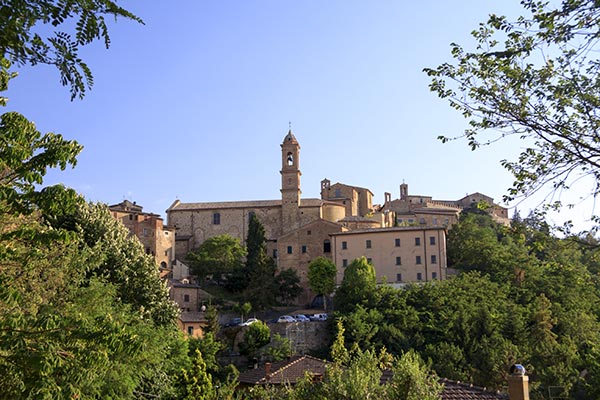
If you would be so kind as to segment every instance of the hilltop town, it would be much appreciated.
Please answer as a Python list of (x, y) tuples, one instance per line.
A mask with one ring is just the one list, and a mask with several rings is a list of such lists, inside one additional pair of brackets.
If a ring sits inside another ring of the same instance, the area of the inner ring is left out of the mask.
[(202, 295), (197, 280), (185, 263), (186, 256), (209, 238), (226, 234), (245, 244), (251, 216), (256, 216), (264, 228), (268, 255), (274, 260), (278, 270), (292, 269), (298, 275), (303, 293), (293, 301), (299, 307), (308, 307), (318, 294), (311, 291), (308, 279), (308, 265), (318, 257), (324, 257), (336, 264), (338, 285), (342, 280), (345, 268), (354, 260), (363, 257), (374, 266), (378, 282), (400, 287), (410, 283), (444, 280), (452, 273), (447, 267), (446, 244), (447, 230), (457, 222), (462, 211), (474, 207), (483, 208), (496, 222), (508, 224), (508, 209), (495, 203), (494, 199), (477, 191), (457, 200), (438, 200), (426, 195), (411, 194), (407, 183), (399, 184), (399, 198), (393, 198), (391, 193), (385, 192), (383, 204), (373, 204), (373, 193), (367, 188), (321, 180), (321, 198), (303, 198), (301, 188), (300, 143), (290, 129), (281, 142), (281, 199), (248, 201), (203, 202), (183, 202), (176, 200), (167, 210), (167, 223), (157, 214), (144, 212), (142, 206), (127, 200), (109, 207), (113, 216), (124, 224), (142, 243), (147, 253), (153, 256), (161, 271), (161, 276), (169, 282), (172, 298), (179, 303), (185, 328), (192, 326), (193, 315), (201, 320)]

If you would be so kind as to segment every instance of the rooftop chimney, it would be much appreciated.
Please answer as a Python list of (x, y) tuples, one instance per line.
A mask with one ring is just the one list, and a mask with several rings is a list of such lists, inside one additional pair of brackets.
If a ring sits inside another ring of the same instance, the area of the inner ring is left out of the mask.
[(510, 375), (508, 378), (508, 384), (509, 400), (529, 400), (528, 376), (525, 375), (525, 369), (522, 365), (518, 364), (514, 364), (510, 369)]
[(266, 364), (265, 362), (265, 379), (267, 382), (270, 381), (271, 377), (271, 363), (267, 362)]

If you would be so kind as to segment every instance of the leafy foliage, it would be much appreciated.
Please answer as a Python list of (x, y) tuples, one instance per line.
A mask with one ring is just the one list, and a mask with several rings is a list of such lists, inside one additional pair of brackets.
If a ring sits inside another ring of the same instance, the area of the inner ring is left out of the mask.
[(362, 257), (353, 261), (344, 271), (344, 277), (340, 286), (337, 290), (335, 299), (338, 310), (349, 310), (361, 304), (368, 304), (372, 295), (375, 291), (377, 285), (374, 267), (369, 263), (365, 257)]
[[(70, 86), (71, 99), (83, 97), (85, 93), (93, 84), (93, 76), (87, 65), (78, 55), (79, 48), (98, 39), (103, 41), (107, 49), (111, 43), (105, 17), (123, 18), (142, 23), (142, 20), (110, 0), (95, 0), (91, 1), (77, 0), (8, 0), (0, 3), (0, 57), (19, 64), (45, 64), (54, 65), (59, 71), (61, 84)], [(53, 35), (45, 36), (43, 32), (53, 29), (69, 29), (72, 33), (61, 31), (54, 31)]]
[(448, 251), (454, 267), (462, 271), (456, 278), (424, 285), (414, 285), (400, 291), (386, 286), (375, 287), (367, 299), (359, 298), (358, 305), (344, 308), (336, 313), (344, 323), (346, 345), (374, 351), (385, 348), (393, 354), (402, 354), (412, 349), (424, 359), (431, 360), (431, 366), (441, 376), (493, 388), (503, 388), (509, 366), (516, 362), (524, 363), (530, 376), (533, 398), (542, 398), (550, 386), (561, 386), (570, 398), (595, 398), (597, 391), (594, 386), (598, 381), (597, 344), (600, 337), (598, 275), (588, 268), (587, 260), (596, 250), (578, 238), (556, 238), (540, 215), (533, 214), (524, 219), (515, 219), (510, 227), (495, 224), (488, 215), (464, 215), (449, 233)]
[(300, 285), (300, 279), (297, 273), (294, 269), (289, 268), (280, 271), (275, 278), (275, 283), (277, 292), (276, 296), (280, 303), (287, 304), (291, 304), (303, 292), (303, 288)]
[(257, 353), (258, 349), (270, 342), (270, 330), (268, 326), (260, 320), (248, 326), (248, 327), (244, 333), (243, 341), (239, 345), (240, 349), (240, 353), (247, 356), (252, 357)]
[(219, 276), (239, 270), (244, 266), (244, 258), (246, 255), (246, 251), (239, 241), (227, 234), (223, 234), (209, 238), (205, 241), (195, 250), (189, 253), (186, 257), (186, 261), (190, 267), (192, 273), (198, 277), (200, 282), (204, 282), (207, 275), (214, 275)]
[[(312, 290), (317, 294), (326, 296), (332, 293), (335, 289), (335, 281), (337, 269), (334, 263), (328, 259), (323, 257), (318, 257), (309, 264), (308, 276), (309, 284)], [(324, 299), (324, 306), (326, 310), (327, 301)]]
[[(472, 33), (477, 45), (475, 51), (468, 51), (458, 44), (451, 44), (454, 64), (445, 63), (435, 68), (428, 68), (424, 71), (432, 78), (430, 89), (469, 119), (470, 128), (465, 131), (464, 136), (472, 150), (512, 136), (523, 140), (525, 147), (517, 160), (501, 162), (515, 177), (514, 184), (505, 198), (509, 200), (521, 195), (529, 195), (546, 186), (558, 194), (585, 176), (592, 185), (588, 192), (595, 197), (599, 192), (600, 171), (599, 122), (598, 112), (600, 101), (600, 65), (597, 60), (600, 9), (594, 0), (567, 0), (556, 5), (536, 0), (526, 0), (521, 2), (527, 15), (512, 22), (501, 16), (492, 15)], [(439, 137), (444, 141), (451, 140), (446, 137)]]

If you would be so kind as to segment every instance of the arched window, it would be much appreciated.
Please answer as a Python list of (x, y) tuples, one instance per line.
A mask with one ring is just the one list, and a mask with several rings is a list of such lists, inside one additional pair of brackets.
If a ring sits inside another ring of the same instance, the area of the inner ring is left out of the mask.
[(290, 152), (288, 152), (287, 157), (287, 165), (289, 166), (293, 166), (294, 164), (294, 158), (292, 153)]

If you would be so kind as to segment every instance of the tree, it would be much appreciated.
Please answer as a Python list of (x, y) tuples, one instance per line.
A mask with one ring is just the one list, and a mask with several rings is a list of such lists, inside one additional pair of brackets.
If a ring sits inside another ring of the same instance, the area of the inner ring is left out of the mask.
[(393, 370), (393, 376), (389, 385), (391, 398), (402, 400), (435, 400), (439, 399), (443, 388), (439, 382), (437, 377), (426, 365), (418, 354), (413, 351), (410, 351), (403, 354), (394, 365)]
[(324, 299), (324, 311), (327, 307), (327, 302), (325, 297), (331, 294), (335, 289), (335, 281), (337, 270), (335, 264), (325, 257), (318, 257), (309, 263), (308, 277), (310, 288), (319, 295), (323, 295)]
[(252, 305), (248, 302), (244, 302), (246, 303), (239, 303), (235, 305), (235, 310), (240, 313), (241, 317), (240, 318), (243, 323), (244, 319), (244, 316), (248, 316), (252, 308)]
[[(89, 67), (79, 57), (78, 52), (80, 47), (99, 39), (103, 41), (107, 49), (111, 43), (105, 17), (124, 18), (142, 23), (142, 20), (130, 12), (118, 6), (116, 2), (108, 0), (87, 1), (83, 0), (64, 1), (58, 0), (11, 0), (0, 4), (0, 58), (19, 64), (46, 64), (53, 65), (59, 70), (61, 84), (70, 86), (71, 99), (84, 97), (86, 89), (90, 89), (94, 81)], [(53, 36), (45, 37), (39, 33), (45, 30), (53, 30)], [(39, 29), (45, 25), (52, 25), (50, 29)], [(72, 30), (70, 34), (58, 29)]]
[(186, 259), (190, 267), (192, 273), (197, 276), (200, 282), (204, 282), (207, 275), (214, 275), (219, 277), (223, 274), (227, 274), (241, 269), (244, 265), (244, 259), (246, 252), (238, 240), (227, 234), (212, 237), (206, 240), (196, 249), (187, 254)]
[(272, 258), (267, 255), (266, 243), (264, 227), (255, 215), (252, 215), (249, 224), (247, 240), (247, 249), (246, 270), (248, 286), (245, 292), (245, 296), (252, 304), (255, 309), (261, 310), (276, 304), (276, 299), (279, 292), (275, 276), (276, 272), (276, 266)]
[(369, 263), (364, 256), (353, 261), (345, 270), (342, 282), (335, 295), (335, 301), (337, 309), (344, 311), (352, 310), (357, 306), (361, 304), (366, 305), (372, 297), (375, 291), (377, 285), (374, 267)]
[[(548, 3), (536, 0), (521, 1), (528, 15), (510, 23), (505, 17), (492, 15), (472, 33), (477, 45), (473, 53), (456, 44), (451, 45), (455, 64), (445, 63), (434, 69), (426, 68), (425, 72), (432, 78), (430, 89), (469, 119), (470, 128), (463, 135), (472, 149), (491, 144), (504, 138), (514, 136), (524, 141), (525, 148), (516, 161), (503, 160), (502, 164), (514, 175), (515, 181), (504, 199), (511, 200), (518, 196), (527, 196), (547, 187), (559, 196), (555, 206), (560, 206), (560, 192), (570, 187), (583, 177), (590, 177), (582, 182), (591, 182), (590, 194), (594, 197), (600, 193), (600, 118), (597, 112), (600, 101), (600, 65), (597, 60), (600, 9), (594, 0), (567, 0), (554, 7)], [(450, 138), (440, 137), (444, 142)]]
[(275, 362), (290, 358), (294, 353), (292, 345), (289, 339), (281, 336), (279, 333), (274, 334), (268, 347), (265, 352), (265, 355), (269, 361)]
[(280, 271), (275, 278), (275, 284), (278, 288), (277, 297), (283, 304), (288, 304), (294, 301), (303, 291), (303, 289), (300, 285), (300, 279), (297, 273), (294, 269), (289, 268)]
[(196, 349), (192, 368), (189, 370), (183, 370), (183, 373), (180, 385), (181, 389), (180, 398), (187, 400), (210, 400), (216, 398), (216, 393), (213, 384), (211, 375), (207, 373), (207, 367), (200, 350)]
[(270, 342), (270, 330), (268, 326), (261, 321), (257, 321), (249, 326), (244, 333), (243, 341), (239, 345), (240, 353), (249, 357), (253, 357), (257, 353), (258, 349)]

